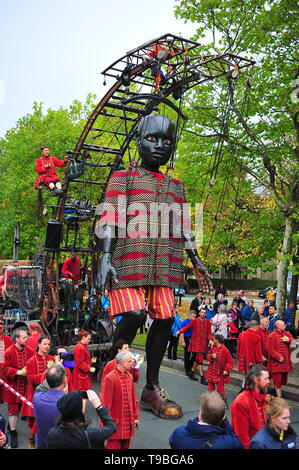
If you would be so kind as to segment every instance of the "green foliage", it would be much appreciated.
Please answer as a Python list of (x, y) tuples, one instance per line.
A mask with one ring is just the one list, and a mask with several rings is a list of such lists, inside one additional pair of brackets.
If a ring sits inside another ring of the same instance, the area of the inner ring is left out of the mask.
[[(20, 258), (28, 258), (34, 253), (37, 239), (41, 236), (43, 240), (44, 226), (36, 217), (37, 195), (34, 185), (37, 175), (35, 171), (35, 160), (40, 157), (40, 146), (49, 145), (51, 155), (62, 158), (67, 150), (73, 149), (85, 123), (87, 115), (96, 96), (89, 94), (84, 104), (74, 101), (68, 109), (61, 107), (57, 110), (49, 109), (45, 112), (41, 103), (34, 103), (32, 113), (26, 115), (17, 121), (16, 126), (8, 131), (0, 142), (0, 171), (3, 183), (0, 196), (0, 250), (2, 258), (11, 258), (14, 229), (16, 222), (20, 223), (21, 230), (20, 234), (21, 242), (19, 253)], [(59, 175), (63, 176), (63, 169)]]
[[(204, 232), (202, 254), (211, 270), (220, 265), (230, 269), (236, 266), (263, 267), (266, 261), (276, 259), (276, 253), (281, 247), (286, 217), (298, 221), (299, 179), (299, 141), (298, 104), (291, 99), (292, 82), (298, 75), (298, 38), (295, 33), (297, 21), (297, 2), (288, 0), (271, 1), (257, 0), (242, 1), (234, 0), (182, 0), (176, 2), (176, 16), (197, 24), (195, 39), (201, 42), (202, 37), (209, 43), (202, 46), (202, 55), (229, 52), (256, 60), (254, 67), (242, 70), (237, 80), (223, 78), (202, 84), (199, 89), (189, 95), (184, 112), (190, 116), (179, 148), (177, 170), (186, 184), (192, 201), (205, 203)], [(215, 223), (215, 215), (220, 212), (220, 220)], [(210, 178), (217, 180), (215, 184), (209, 185)], [(296, 248), (296, 240), (294, 240), (293, 253)], [(253, 85), (248, 79), (253, 76)], [(292, 248), (288, 255), (291, 260)]]

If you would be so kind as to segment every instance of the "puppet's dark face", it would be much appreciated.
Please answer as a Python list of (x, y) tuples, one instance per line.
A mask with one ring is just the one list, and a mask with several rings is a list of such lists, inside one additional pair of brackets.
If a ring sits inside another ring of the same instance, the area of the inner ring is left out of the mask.
[(151, 115), (145, 117), (141, 123), (137, 143), (138, 141), (138, 151), (142, 161), (141, 165), (142, 167), (151, 171), (158, 171), (159, 167), (166, 164), (171, 157), (175, 143), (175, 130), (173, 122), (168, 117), (161, 115)]

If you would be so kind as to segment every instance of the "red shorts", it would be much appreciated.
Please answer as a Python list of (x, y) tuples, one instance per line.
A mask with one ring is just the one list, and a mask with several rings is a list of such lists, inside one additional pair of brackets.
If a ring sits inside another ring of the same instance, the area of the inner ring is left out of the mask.
[(280, 389), (282, 386), (287, 384), (288, 374), (287, 372), (282, 372), (280, 373), (272, 373), (271, 376), (272, 379), (274, 384), (274, 387)]
[(174, 306), (174, 298), (173, 291), (171, 288), (159, 286), (160, 287), (149, 287), (147, 301), (147, 308), (145, 305), (147, 290), (143, 287), (135, 287), (119, 289), (114, 289), (109, 292), (110, 304), (111, 309), (110, 313), (111, 319), (123, 313), (135, 310), (141, 310), (148, 309), (149, 314), (151, 318), (164, 319), (171, 318)]
[(215, 387), (217, 387), (217, 392), (223, 395), (224, 394), (225, 394), (224, 384), (223, 382), (215, 383), (209, 381), (208, 384), (208, 392), (209, 390), (211, 392), (215, 390)]
[(10, 416), (14, 416), (19, 414), (21, 410), (22, 406), (22, 403), (8, 403), (8, 415)]
[(196, 362), (201, 363), (203, 362), (206, 355), (206, 353), (202, 352), (197, 352), (196, 355)]

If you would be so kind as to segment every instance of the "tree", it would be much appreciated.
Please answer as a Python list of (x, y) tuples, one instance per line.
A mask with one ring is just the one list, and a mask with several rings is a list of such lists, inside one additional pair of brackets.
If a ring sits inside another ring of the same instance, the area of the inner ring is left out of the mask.
[[(233, 74), (226, 78), (203, 86), (197, 95), (193, 94), (187, 106), (193, 111), (187, 128), (198, 136), (197, 147), (211, 155), (213, 146), (220, 138), (223, 143), (222, 161), (218, 163), (228, 178), (229, 172), (236, 174), (236, 166), (267, 191), (268, 195), (272, 197), (283, 220), (284, 232), (279, 252), (278, 267), (278, 284), (277, 305), (279, 314), (283, 314), (286, 300), (286, 286), (288, 266), (296, 250), (294, 238), (296, 224), (298, 220), (299, 180), (299, 113), (297, 93), (299, 71), (297, 54), (298, 50), (298, 42), (295, 25), (297, 21), (298, 6), (296, 1), (288, 0), (252, 0), (248, 1), (230, 0), (181, 0), (176, 8), (176, 16), (199, 24), (194, 40), (211, 37), (209, 44), (202, 46), (203, 54), (217, 54), (226, 51), (253, 58), (256, 62), (252, 71), (243, 72), (236, 67)], [(229, 167), (225, 167), (229, 158), (232, 162)], [(196, 146), (193, 135), (192, 147)]]
[(41, 103), (34, 103), (32, 113), (26, 115), (18, 120), (15, 127), (6, 132), (4, 138), (0, 140), (0, 171), (3, 183), (0, 196), (0, 249), (2, 258), (11, 258), (14, 228), (16, 223), (20, 222), (21, 232), (21, 241), (19, 257), (29, 258), (35, 251), (36, 242), (38, 238), (44, 239), (44, 232), (46, 221), (39, 220), (36, 216), (37, 193), (33, 186), (36, 180), (35, 165), (35, 159), (40, 157), (40, 146), (48, 144), (52, 155), (59, 157), (64, 156), (66, 151), (73, 148), (85, 122), (95, 97), (89, 94), (84, 104), (74, 101), (68, 109), (61, 107), (57, 110), (48, 109), (45, 113)]

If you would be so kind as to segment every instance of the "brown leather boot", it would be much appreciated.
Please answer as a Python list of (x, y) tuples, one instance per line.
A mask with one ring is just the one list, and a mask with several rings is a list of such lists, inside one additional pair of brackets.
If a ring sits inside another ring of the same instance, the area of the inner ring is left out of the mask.
[(35, 441), (35, 437), (34, 436), (30, 436), (29, 439), (28, 449), (36, 449)]
[(145, 409), (151, 410), (155, 414), (160, 417), (164, 419), (177, 419), (181, 417), (183, 413), (181, 408), (178, 404), (173, 401), (169, 400), (167, 393), (157, 385), (153, 390), (148, 388), (145, 386), (143, 390), (140, 402), (140, 405)]

